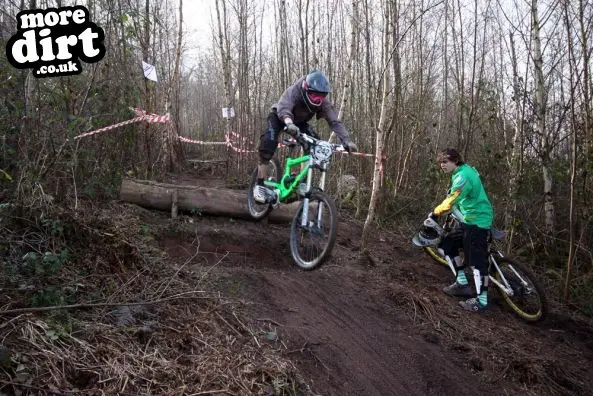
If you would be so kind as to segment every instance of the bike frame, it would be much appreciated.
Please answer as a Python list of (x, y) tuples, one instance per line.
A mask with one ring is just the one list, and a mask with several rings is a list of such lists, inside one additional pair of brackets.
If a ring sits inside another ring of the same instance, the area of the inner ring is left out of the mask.
[[(323, 192), (325, 183), (327, 170), (328, 166), (328, 162), (324, 162), (320, 165), (315, 165), (313, 157), (309, 154), (298, 157), (287, 157), (284, 168), (284, 172), (280, 181), (264, 180), (264, 185), (273, 189), (276, 193), (278, 197), (278, 202), (286, 203), (289, 196), (294, 192), (296, 188), (303, 180), (306, 176), (306, 184), (305, 191), (300, 192), (304, 196), (303, 211), (301, 218), (301, 227), (305, 228), (309, 226), (309, 220), (308, 215), (309, 207), (310, 193), (312, 186), (312, 174), (313, 168), (318, 168), (322, 171), (318, 187)], [(306, 165), (295, 177), (291, 184), (285, 188), (285, 181), (292, 176), (291, 169), (306, 162)], [(317, 224), (320, 225), (323, 214), (323, 206), (320, 205), (317, 212)], [(309, 140), (310, 144), (315, 140)]]
[[(493, 277), (490, 274), (489, 279), (494, 283), (500, 288), (504, 290), (507, 295), (512, 296), (514, 295), (514, 292), (495, 259), (495, 252), (500, 258), (504, 257), (502, 253), (498, 249), (490, 252), (488, 259), (490, 264), (495, 266), (496, 271), (500, 276), (504, 284), (504, 285), (499, 282)], [(509, 267), (515, 275), (521, 282), (523, 286), (528, 286), (528, 284), (520, 275), (509, 262)]]
[[(306, 192), (310, 191), (311, 185), (311, 176), (312, 172), (311, 165), (311, 155), (306, 155), (294, 158), (287, 156), (283, 174), (280, 180), (281, 181), (265, 180), (263, 184), (274, 190), (277, 190), (280, 202), (286, 202), (286, 199), (293, 193), (296, 188), (305, 177), (307, 177), (307, 187)], [(287, 189), (285, 186), (285, 181), (291, 177), (291, 169), (308, 161), (308, 163), (296, 176)]]

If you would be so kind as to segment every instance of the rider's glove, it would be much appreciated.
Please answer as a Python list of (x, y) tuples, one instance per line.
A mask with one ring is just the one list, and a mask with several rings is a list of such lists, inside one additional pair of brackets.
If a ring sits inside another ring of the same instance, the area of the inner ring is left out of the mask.
[(358, 150), (357, 145), (350, 141), (346, 141), (348, 142), (344, 143), (344, 149), (348, 152), (357, 152)]
[(295, 137), (299, 135), (300, 131), (299, 127), (297, 126), (293, 123), (290, 123), (286, 125), (286, 132), (290, 134), (291, 136)]
[(428, 219), (429, 218), (436, 221), (438, 218), (438, 217), (434, 212), (430, 212), (428, 215)]

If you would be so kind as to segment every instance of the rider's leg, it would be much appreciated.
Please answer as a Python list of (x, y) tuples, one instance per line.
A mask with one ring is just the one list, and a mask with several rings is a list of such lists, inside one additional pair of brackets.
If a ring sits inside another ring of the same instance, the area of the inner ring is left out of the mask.
[(273, 111), (268, 115), (267, 122), (267, 128), (260, 138), (260, 142), (258, 150), (259, 154), (259, 159), (257, 181), (253, 191), (253, 197), (256, 202), (261, 203), (266, 203), (269, 198), (269, 193), (264, 186), (264, 181), (266, 169), (278, 146), (278, 137), (284, 125), (279, 119), (275, 111)]
[(454, 267), (456, 275), (456, 282), (442, 289), (447, 294), (454, 296), (471, 296), (471, 288), (465, 274), (465, 270), (463, 261), (459, 255), (459, 251), (463, 246), (463, 232), (460, 230), (453, 230), (443, 240), (440, 245), (444, 252), (446, 260)]
[[(467, 285), (468, 283), (465, 273), (465, 269), (464, 267), (462, 258), (458, 255), (453, 257), (452, 262), (456, 272), (456, 282), (461, 285)], [(451, 255), (446, 257), (450, 260)]]
[(265, 131), (261, 136), (258, 150), (259, 154), (258, 177), (258, 185), (263, 185), (263, 181), (265, 176), (265, 171), (268, 164), (277, 149), (279, 136), (284, 125), (284, 124), (278, 117), (276, 111), (269, 112), (267, 119), (267, 126)]
[(464, 285), (468, 283), (466, 278), (462, 259), (459, 255), (459, 251), (463, 246), (463, 231), (458, 229), (450, 231), (440, 244), (440, 248), (442, 248), (446, 258), (455, 269), (457, 283)]
[(471, 225), (465, 225), (465, 229), (463, 241), (464, 249), (469, 264), (473, 267), (476, 290), (476, 297), (460, 303), (464, 308), (475, 311), (485, 308), (488, 304), (488, 246), (487, 242), (488, 234), (488, 230)]

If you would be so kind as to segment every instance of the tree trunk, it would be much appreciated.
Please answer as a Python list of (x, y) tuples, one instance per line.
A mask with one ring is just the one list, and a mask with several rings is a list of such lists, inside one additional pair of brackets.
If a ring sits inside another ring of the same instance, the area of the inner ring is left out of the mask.
[[(570, 102), (571, 119), (570, 126), (572, 140), (571, 145), (570, 199), (569, 200), (569, 252), (566, 267), (565, 283), (563, 293), (564, 300), (568, 302), (569, 298), (570, 282), (572, 273), (572, 269), (576, 256), (576, 232), (575, 215), (576, 209), (575, 197), (576, 193), (575, 188), (575, 183), (577, 175), (578, 143), (577, 125), (579, 121), (576, 114), (575, 105), (575, 101), (573, 98)], [(565, 26), (567, 33), (569, 64), (570, 97), (574, 98), (577, 96), (576, 92), (575, 75), (577, 75), (577, 64), (574, 45), (572, 38), (571, 25), (568, 13), (568, 4), (564, 2), (564, 10)]]
[(538, 10), (538, 0), (532, 0), (531, 7), (532, 26), (533, 58), (535, 77), (535, 93), (534, 102), (535, 128), (540, 140), (540, 156), (542, 164), (542, 173), (544, 184), (544, 205), (545, 227), (547, 232), (554, 233), (554, 205), (552, 193), (553, 183), (551, 167), (551, 160), (550, 156), (552, 143), (548, 137), (548, 133), (546, 129), (546, 102), (545, 82), (543, 72), (543, 57), (541, 47), (540, 24)]
[(391, 16), (389, 4), (386, 4), (384, 12), (383, 65), (384, 74), (382, 77), (382, 97), (379, 121), (376, 128), (376, 142), (374, 168), (371, 194), (367, 216), (365, 220), (361, 241), (361, 252), (365, 251), (370, 231), (370, 227), (373, 221), (379, 196), (383, 173), (383, 160), (385, 128), (387, 124), (387, 101), (389, 100), (391, 91), (389, 66), (390, 64), (389, 58), (391, 39), (390, 27), (391, 25)]
[[(357, 58), (356, 53), (356, 45), (358, 38), (358, 10), (357, 1), (355, 0), (352, 3), (351, 35), (350, 40), (350, 49), (349, 60), (347, 64), (347, 69), (345, 76), (344, 85), (338, 113), (338, 119), (342, 119), (345, 107), (352, 92), (350, 88), (354, 81), (354, 63)], [(332, 141), (335, 135), (334, 131), (331, 131), (328, 141)]]
[(509, 249), (511, 248), (514, 232), (514, 227), (517, 209), (517, 199), (519, 182), (521, 178), (521, 165), (520, 161), (522, 148), (524, 91), (521, 87), (518, 72), (517, 60), (513, 32), (510, 33), (510, 46), (513, 75), (513, 91), (514, 113), (514, 132), (512, 142), (511, 154), (509, 163), (510, 171), (510, 175), (508, 189), (508, 202), (505, 213), (505, 226), (508, 232), (507, 244)]
[[(582, 79), (582, 89), (584, 112), (584, 130), (583, 145), (585, 154), (584, 159), (588, 167), (593, 163), (593, 121), (591, 91), (593, 85), (590, 76), (590, 61), (591, 55), (589, 42), (590, 34), (590, 22), (586, 25), (587, 16), (585, 14), (586, 2), (579, 0), (579, 28), (582, 59), (583, 74)], [(585, 171), (583, 177), (583, 211), (582, 218), (587, 220), (590, 215), (589, 195), (588, 195), (585, 187), (587, 183), (587, 179), (590, 172)]]
[[(183, 0), (180, 0), (179, 5), (179, 27), (175, 58), (173, 75), (167, 89), (165, 109), (167, 113), (172, 114), (173, 96), (179, 96), (178, 86), (180, 63), (182, 43), (183, 33)], [(173, 172), (177, 170), (177, 150), (176, 150), (178, 143), (177, 137), (178, 133), (176, 133), (173, 124), (175, 120), (171, 120), (169, 125), (167, 126), (163, 141), (164, 151), (164, 166), (163, 170)], [(177, 121), (178, 121), (178, 117), (172, 117)]]
[[(225, 129), (227, 138), (230, 138), (231, 126), (232, 90), (231, 87), (231, 65), (230, 44), (228, 38), (228, 24), (226, 10), (226, 6), (224, 1), (220, 1), (222, 8), (222, 18), (224, 23), (221, 22), (221, 15), (219, 5), (219, 0), (215, 0), (218, 31), (218, 41), (222, 64), (223, 66), (223, 79), (225, 98), (225, 107), (228, 112), (225, 121)], [(227, 151), (227, 177), (231, 166), (231, 152), (229, 148)]]
[[(145, 0), (144, 41), (142, 44), (143, 60), (148, 63), (155, 64), (155, 57), (150, 55), (150, 0)], [(145, 177), (149, 177), (150, 166), (152, 159), (150, 123), (145, 123), (145, 131), (143, 134), (146, 164), (143, 170)], [(145, 111), (149, 113), (154, 111), (152, 102), (154, 87), (147, 78), (144, 78), (144, 101)]]
[[(122, 179), (119, 198), (123, 201), (133, 203), (146, 208), (162, 210), (171, 210), (175, 208), (187, 211), (198, 211), (202, 214), (247, 219), (251, 219), (248, 210), (246, 193), (242, 191), (161, 183), (145, 180), (129, 179)], [(287, 222), (291, 221), (299, 206), (300, 202), (295, 202), (278, 207), (270, 213), (269, 220), (275, 222)], [(177, 202), (173, 199), (176, 194)]]

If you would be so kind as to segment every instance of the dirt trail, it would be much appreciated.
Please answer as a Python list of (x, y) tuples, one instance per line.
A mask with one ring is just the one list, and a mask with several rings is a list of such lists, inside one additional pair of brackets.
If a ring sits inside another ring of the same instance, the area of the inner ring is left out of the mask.
[(478, 316), (460, 311), (455, 300), (443, 295), (440, 288), (452, 279), (447, 269), (439, 267), (401, 238), (379, 232), (375, 233), (371, 257), (363, 263), (358, 258), (357, 246), (361, 230), (357, 224), (340, 222), (337, 243), (331, 259), (319, 269), (311, 272), (300, 271), (291, 261), (288, 244), (289, 230), (287, 226), (219, 218), (200, 217), (162, 239), (163, 246), (172, 257), (182, 261), (197, 253), (190, 265), (216, 272), (221, 292), (246, 301), (246, 313), (251, 319), (251, 326), (270, 336), (268, 341), (297, 363), (305, 378), (318, 395), (412, 395), (541, 394), (583, 394), (593, 386), (593, 344), (591, 327), (555, 313), (544, 325), (528, 325), (515, 318), (493, 300), (490, 313)]
[[(402, 315), (391, 313), (361, 289), (361, 285), (351, 281), (337, 270), (331, 270), (324, 273), (294, 275), (275, 271), (268, 271), (258, 274), (236, 271), (259, 288), (258, 300), (269, 302), (254, 312), (272, 319), (280, 325), (278, 329), (281, 337), (285, 337), (295, 352), (302, 350), (300, 358), (309, 377), (313, 379), (314, 388), (325, 395), (424, 395), (428, 394), (439, 395), (451, 394), (468, 395), (487, 391), (476, 378), (462, 372), (433, 345), (416, 336), (402, 332), (400, 322), (409, 320)], [(455, 372), (463, 376), (459, 379), (455, 378)]]

